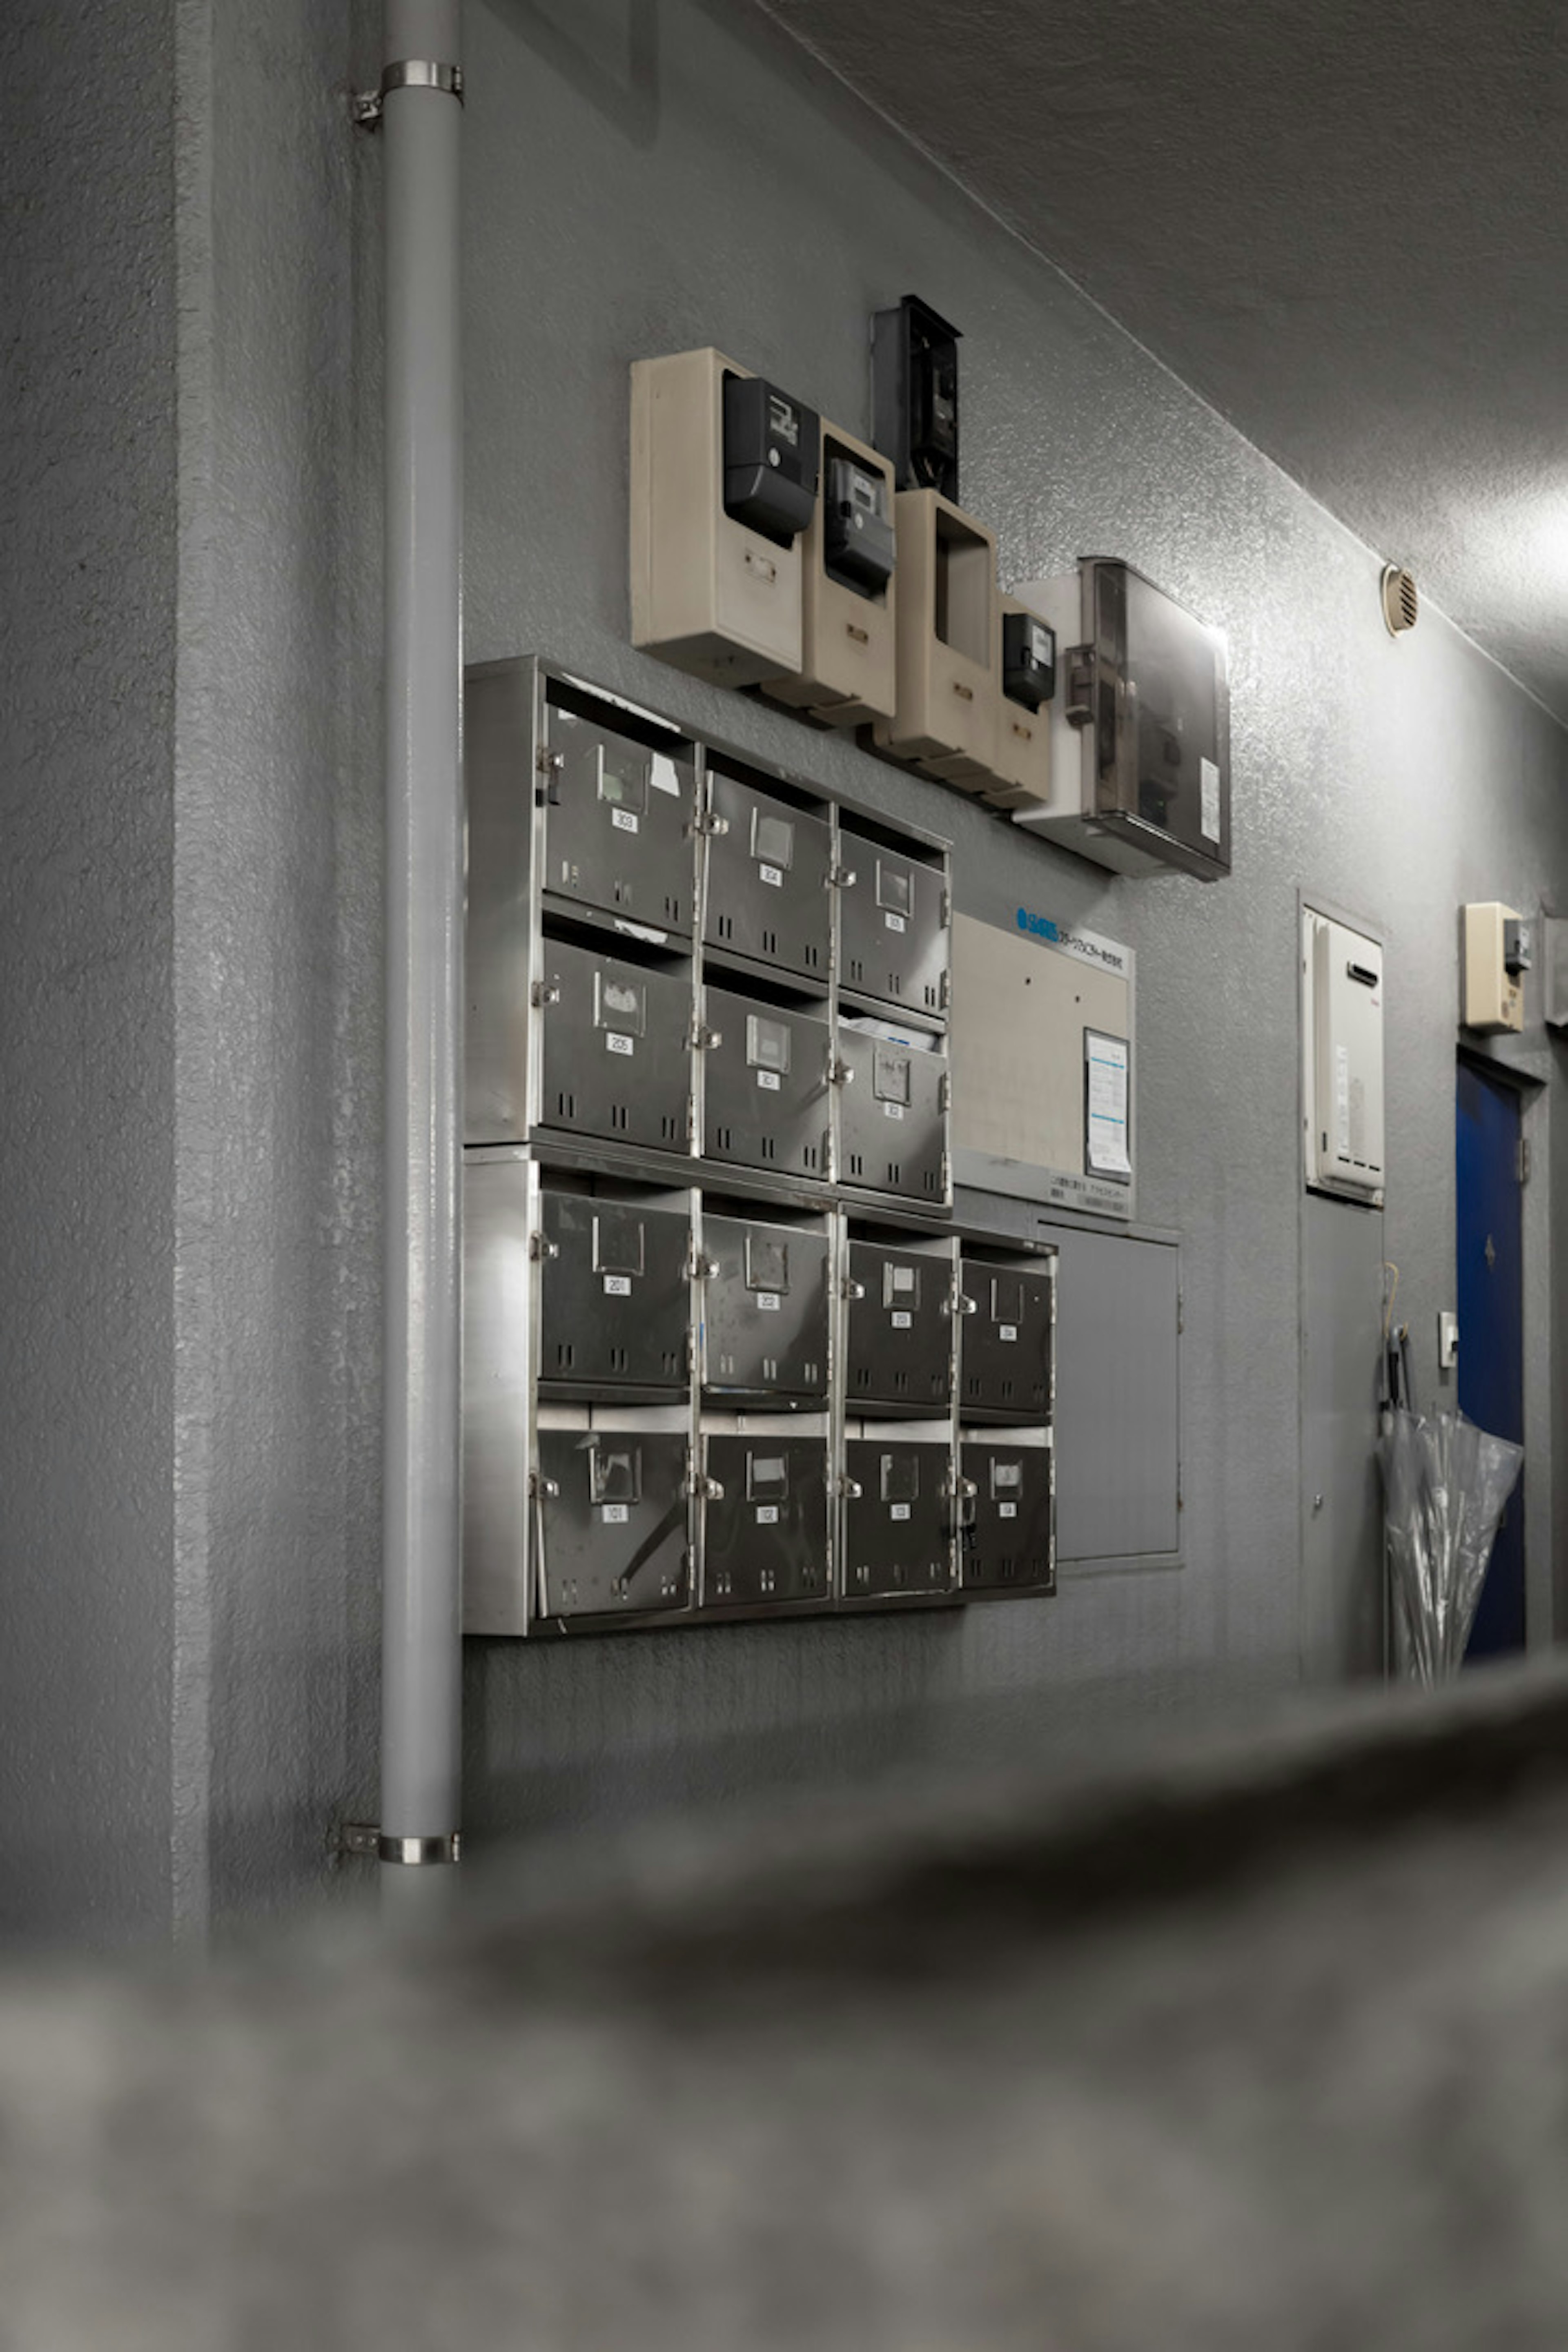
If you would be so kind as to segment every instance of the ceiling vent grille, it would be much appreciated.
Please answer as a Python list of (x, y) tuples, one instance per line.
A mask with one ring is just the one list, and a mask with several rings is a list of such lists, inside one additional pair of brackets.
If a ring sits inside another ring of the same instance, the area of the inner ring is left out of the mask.
[(1390, 633), (1395, 636), (1415, 627), (1419, 613), (1419, 598), (1415, 582), (1408, 570), (1390, 562), (1384, 568), (1381, 580), (1381, 593), (1384, 616)]

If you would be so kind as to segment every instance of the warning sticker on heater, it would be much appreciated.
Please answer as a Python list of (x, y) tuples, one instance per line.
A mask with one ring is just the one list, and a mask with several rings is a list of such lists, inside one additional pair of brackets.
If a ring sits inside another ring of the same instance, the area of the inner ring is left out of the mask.
[(760, 1526), (777, 1525), (779, 1520), (779, 1507), (775, 1505), (761, 1505), (755, 1507), (755, 1523)]
[(1351, 1094), (1348, 1045), (1339, 1045), (1334, 1051), (1335, 1119), (1338, 1158), (1347, 1160), (1351, 1156)]
[(1201, 832), (1204, 839), (1217, 846), (1220, 839), (1220, 772), (1216, 763), (1205, 758), (1200, 758)]
[(781, 1311), (781, 1294), (763, 1292), (756, 1295), (756, 1305), (759, 1311), (771, 1312)]
[(778, 1072), (770, 1070), (759, 1070), (756, 1075), (757, 1085), (760, 1089), (771, 1091), (781, 1091), (782, 1082), (781, 1076)]
[(612, 809), (612, 823), (615, 828), (635, 835), (639, 832), (639, 819), (637, 813), (626, 808), (616, 807)]
[(887, 931), (902, 935), (907, 928), (906, 919), (901, 915), (887, 911), (884, 915), (884, 922)]
[(894, 1503), (889, 1506), (889, 1518), (894, 1521), (908, 1521), (910, 1517), (910, 1506), (907, 1503)]
[(894, 1310), (890, 1318), (891, 1327), (896, 1329), (909, 1329), (912, 1328), (912, 1316), (908, 1310)]
[(630, 1297), (632, 1292), (632, 1279), (626, 1275), (606, 1274), (604, 1278), (604, 1291), (606, 1296), (618, 1297)]
[(622, 1033), (605, 1032), (606, 1049), (612, 1053), (629, 1056), (635, 1055), (635, 1041), (630, 1035)]
[(608, 1504), (602, 1507), (602, 1523), (607, 1525), (627, 1524), (629, 1517), (629, 1506), (624, 1504)]
[(784, 881), (783, 870), (772, 864), (759, 863), (759, 877), (762, 882), (772, 887), (782, 887)]

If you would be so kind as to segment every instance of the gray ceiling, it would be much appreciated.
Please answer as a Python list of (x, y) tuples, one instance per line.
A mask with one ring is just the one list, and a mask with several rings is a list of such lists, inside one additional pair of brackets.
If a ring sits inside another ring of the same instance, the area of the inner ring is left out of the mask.
[(1424, 592), (1559, 713), (1568, 719), (1568, 0), (762, 0), (770, 14), (1072, 278), (1374, 548), (1411, 565)]

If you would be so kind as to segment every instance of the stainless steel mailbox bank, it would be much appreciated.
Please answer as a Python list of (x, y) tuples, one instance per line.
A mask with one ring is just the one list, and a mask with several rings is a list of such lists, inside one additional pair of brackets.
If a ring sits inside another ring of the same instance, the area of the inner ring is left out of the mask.
[(924, 1607), (1053, 1590), (1054, 1253), (952, 1232), (947, 1045), (951, 883), (947, 845), (531, 659), (471, 669), (464, 705), (469, 834), (465, 1123), (465, 1626), (475, 1634), (561, 1633), (839, 1609)]

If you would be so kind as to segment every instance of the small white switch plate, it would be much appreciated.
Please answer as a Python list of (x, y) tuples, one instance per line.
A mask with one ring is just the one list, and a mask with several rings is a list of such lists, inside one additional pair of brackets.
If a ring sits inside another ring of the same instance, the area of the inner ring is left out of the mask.
[(1450, 1310), (1440, 1310), (1438, 1316), (1438, 1369), (1446, 1370), (1453, 1370), (1458, 1364), (1459, 1339), (1458, 1313)]

